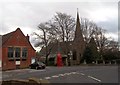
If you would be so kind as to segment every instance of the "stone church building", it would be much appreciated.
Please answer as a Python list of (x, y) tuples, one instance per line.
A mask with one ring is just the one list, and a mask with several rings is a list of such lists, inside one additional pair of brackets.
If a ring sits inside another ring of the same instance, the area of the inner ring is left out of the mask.
[[(61, 53), (64, 64), (65, 65), (70, 65), (68, 64), (73, 65), (78, 65), (82, 62), (80, 62), (83, 56), (84, 51), (86, 46), (86, 42), (84, 40), (80, 24), (80, 21), (78, 12), (77, 12), (76, 27), (75, 32), (75, 36), (73, 40), (74, 41), (64, 42), (60, 42), (52, 43), (48, 45), (48, 50), (50, 51), (50, 55), (48, 57), (48, 62), (51, 63), (56, 64), (56, 59), (58, 51), (58, 47), (59, 48), (59, 52)], [(45, 48), (42, 48), (40, 52), (41, 57), (45, 56)], [(67, 46), (66, 48), (66, 44), (67, 42)]]

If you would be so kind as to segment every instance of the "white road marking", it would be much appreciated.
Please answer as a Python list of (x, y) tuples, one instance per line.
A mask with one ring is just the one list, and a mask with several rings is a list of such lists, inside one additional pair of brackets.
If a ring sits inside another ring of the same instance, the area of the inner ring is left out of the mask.
[(88, 76), (88, 77), (93, 79), (99, 82), (100, 82), (102, 81), (94, 77), (90, 76)]
[(59, 76), (64, 76), (64, 74), (59, 74)]
[(71, 72), (72, 74), (76, 74), (76, 72)]
[(80, 73), (81, 75), (85, 75), (86, 74)]
[(63, 75), (70, 75), (70, 73), (66, 73)]
[(47, 79), (47, 80), (52, 78), (50, 77), (46, 77), (43, 79)]
[(60, 77), (55, 75), (51, 77), (55, 78)]

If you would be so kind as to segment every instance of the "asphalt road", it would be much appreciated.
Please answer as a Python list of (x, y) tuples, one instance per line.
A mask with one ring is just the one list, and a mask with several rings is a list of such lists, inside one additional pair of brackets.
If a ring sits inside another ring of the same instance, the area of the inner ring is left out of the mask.
[(48, 67), (45, 69), (40, 70), (30, 69), (26, 69), (6, 71), (2, 72), (2, 78), (3, 80), (20, 79), (37, 78), (41, 80), (46, 79), (44, 80), (48, 80), (51, 83), (118, 83), (118, 78), (119, 80), (118, 76), (119, 72), (118, 71), (118, 66), (74, 66), (70, 67)]

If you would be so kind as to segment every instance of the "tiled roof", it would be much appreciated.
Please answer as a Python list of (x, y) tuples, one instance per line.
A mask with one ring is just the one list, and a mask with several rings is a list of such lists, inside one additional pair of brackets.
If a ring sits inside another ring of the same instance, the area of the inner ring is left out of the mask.
[(8, 42), (6, 41), (18, 30), (26, 37), (26, 40), (33, 49), (34, 50), (35, 50), (28, 39), (27, 38), (29, 36), (25, 36), (21, 30), (19, 29), (21, 28), (17, 28), (15, 31), (8, 33), (4, 35), (2, 35), (2, 45), (6, 43), (4, 42)]
[[(59, 42), (59, 46), (57, 42), (53, 42), (55, 43), (50, 43), (47, 48), (48, 48), (48, 52), (50, 52), (50, 54), (54, 54), (58, 53), (58, 49), (61, 54), (66, 54), (67, 53), (67, 49), (66, 44), (65, 42)], [(71, 44), (72, 46), (73, 41), (69, 41), (68, 43), (67, 41), (68, 48), (69, 50), (73, 49), (70, 47), (73, 47), (69, 45)], [(45, 55), (46, 51), (45, 53), (45, 47), (43, 47), (40, 51), (41, 56), (42, 55)]]
[(2, 35), (2, 45), (11, 37), (9, 36), (13, 36), (12, 35), (15, 31), (8, 33), (4, 35)]

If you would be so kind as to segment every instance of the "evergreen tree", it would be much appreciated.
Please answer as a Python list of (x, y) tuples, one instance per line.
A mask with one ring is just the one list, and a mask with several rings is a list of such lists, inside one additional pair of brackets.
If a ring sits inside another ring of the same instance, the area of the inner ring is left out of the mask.
[(92, 54), (92, 60), (95, 61), (101, 59), (97, 49), (97, 46), (95, 41), (93, 37), (92, 37), (88, 45), (89, 45), (90, 50), (91, 48)]
[(92, 51), (89, 46), (87, 46), (84, 52), (83, 56), (83, 60), (87, 61), (85, 62), (88, 63), (92, 63)]
[(88, 43), (84, 52), (82, 61), (84, 61), (85, 59), (86, 63), (92, 63), (92, 62), (97, 60), (100, 59), (100, 56), (97, 50), (97, 46), (95, 42), (94, 38), (91, 38), (90, 42)]

